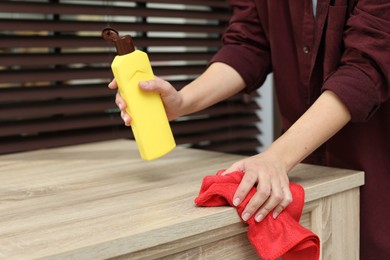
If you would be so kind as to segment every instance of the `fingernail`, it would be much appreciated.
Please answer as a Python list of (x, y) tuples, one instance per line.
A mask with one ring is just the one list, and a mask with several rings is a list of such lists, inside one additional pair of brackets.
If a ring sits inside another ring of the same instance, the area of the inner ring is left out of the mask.
[(265, 215), (260, 214), (256, 216), (255, 219), (258, 223), (259, 222), (263, 220), (264, 216)]
[(139, 81), (139, 86), (145, 89), (146, 88), (148, 88), (148, 82), (146, 81), (141, 81), (140, 83)]
[(233, 204), (234, 206), (238, 206), (240, 204), (240, 200), (238, 197), (233, 200)]
[(118, 103), (118, 106), (121, 111), (122, 109), (122, 103)]
[(129, 120), (129, 116), (128, 115), (124, 115), (123, 119), (126, 125), (127, 125), (127, 123)]
[(273, 212), (273, 218), (276, 219), (278, 217), (279, 213), (277, 212)]
[(245, 215), (244, 213), (242, 217), (243, 221), (247, 221), (249, 219), (250, 215), (249, 213), (245, 213)]

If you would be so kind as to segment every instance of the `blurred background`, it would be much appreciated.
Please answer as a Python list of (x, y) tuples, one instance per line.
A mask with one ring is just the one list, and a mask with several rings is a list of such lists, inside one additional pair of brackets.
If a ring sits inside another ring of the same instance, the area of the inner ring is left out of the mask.
[[(116, 53), (112, 44), (103, 40), (100, 35), (102, 28), (111, 26), (123, 34), (131, 34), (137, 48), (148, 53), (155, 75), (170, 81), (178, 90), (203, 72), (209, 59), (215, 54), (221, 44), (221, 35), (226, 27), (231, 14), (227, 0), (210, 0), (96, 1), (52, 0), (0, 1), (0, 154), (123, 138), (133, 138), (130, 129), (124, 126), (114, 100), (115, 92), (106, 88), (112, 77), (110, 65)], [(272, 89), (272, 75), (259, 91), (251, 95), (239, 94), (206, 110), (172, 121), (171, 125), (178, 145), (221, 152), (251, 155), (263, 150), (279, 133), (280, 126)]]

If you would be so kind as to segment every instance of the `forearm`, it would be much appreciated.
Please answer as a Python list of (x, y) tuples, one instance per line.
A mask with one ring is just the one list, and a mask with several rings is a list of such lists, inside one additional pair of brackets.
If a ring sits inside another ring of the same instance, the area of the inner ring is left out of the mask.
[(245, 83), (241, 76), (231, 67), (223, 63), (215, 62), (209, 66), (205, 72), (195, 80), (183, 88), (179, 93), (182, 98), (182, 103), (180, 107), (181, 115), (188, 114), (199, 111), (230, 97), (244, 89)]
[(351, 117), (349, 112), (345, 105), (341, 101), (332, 91), (325, 91), (311, 107), (279, 138), (266, 150), (283, 161), (287, 171), (289, 171), (316, 149), (330, 138), (349, 122)]

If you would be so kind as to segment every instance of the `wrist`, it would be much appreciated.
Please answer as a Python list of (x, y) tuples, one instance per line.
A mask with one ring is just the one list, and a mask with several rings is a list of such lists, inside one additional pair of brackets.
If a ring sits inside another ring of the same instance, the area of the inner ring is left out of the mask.
[(282, 144), (282, 140), (276, 140), (263, 152), (266, 156), (267, 157), (271, 160), (277, 161), (279, 163), (286, 173), (290, 172), (300, 161), (300, 159), (294, 157), (298, 154), (291, 149)]
[(197, 111), (195, 102), (193, 100), (191, 93), (188, 93), (188, 89), (186, 89), (186, 86), (179, 91), (178, 92), (179, 99), (180, 101), (177, 108), (177, 113), (178, 117), (187, 115)]

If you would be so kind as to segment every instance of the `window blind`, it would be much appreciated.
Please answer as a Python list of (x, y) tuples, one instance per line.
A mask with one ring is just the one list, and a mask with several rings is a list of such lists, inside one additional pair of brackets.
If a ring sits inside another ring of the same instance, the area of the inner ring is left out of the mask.
[[(27, 0), (23, 1), (0, 1), (0, 154), (121, 138), (133, 138), (130, 128), (124, 126), (114, 101), (115, 92), (106, 87), (112, 76), (110, 65), (116, 52), (111, 44), (103, 40), (100, 35), (102, 29), (108, 25), (118, 30), (122, 35), (129, 34), (133, 37), (136, 47), (148, 53), (155, 74), (169, 81), (179, 90), (205, 70), (208, 61), (216, 52), (221, 45), (220, 37), (231, 15), (227, 0), (188, 0), (118, 1)], [(256, 113), (259, 107), (253, 98), (242, 93), (202, 111), (183, 117), (171, 122), (176, 141), (179, 145), (231, 153), (253, 154), (261, 145), (257, 137), (260, 133), (256, 125), (260, 120)]]

